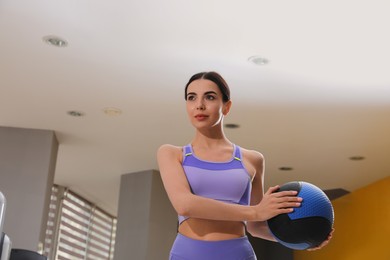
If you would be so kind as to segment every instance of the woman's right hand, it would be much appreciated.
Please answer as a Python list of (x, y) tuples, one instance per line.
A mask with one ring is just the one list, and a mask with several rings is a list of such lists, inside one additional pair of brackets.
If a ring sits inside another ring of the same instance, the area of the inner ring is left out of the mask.
[(265, 221), (280, 214), (293, 212), (294, 208), (301, 206), (302, 198), (296, 196), (298, 191), (276, 191), (281, 187), (277, 185), (278, 186), (270, 187), (263, 196), (261, 200), (258, 204), (254, 206), (256, 211), (258, 221)]

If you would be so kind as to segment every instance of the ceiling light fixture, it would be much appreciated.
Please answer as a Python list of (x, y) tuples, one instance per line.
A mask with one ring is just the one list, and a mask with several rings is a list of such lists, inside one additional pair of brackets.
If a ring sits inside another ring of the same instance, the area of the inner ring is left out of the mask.
[(108, 108), (104, 108), (103, 111), (106, 115), (111, 116), (117, 116), (123, 113), (122, 112), (120, 109), (112, 107), (106, 107)]
[(86, 114), (80, 111), (72, 110), (70, 111), (68, 111), (67, 114), (73, 117), (81, 117), (85, 115)]
[(69, 43), (65, 40), (57, 36), (49, 35), (44, 37), (43, 36), (43, 41), (50, 45), (57, 47), (66, 47), (68, 44)]
[(235, 129), (240, 127), (240, 125), (232, 123), (229, 123), (225, 124), (225, 127), (231, 129)]
[(294, 169), (292, 167), (284, 166), (283, 167), (279, 167), (279, 170), (284, 171), (290, 171)]
[(256, 65), (261, 66), (269, 64), (269, 60), (265, 58), (260, 56), (255, 55), (250, 57), (249, 56), (248, 61)]
[(348, 158), (351, 160), (356, 161), (364, 160), (366, 158), (362, 156), (352, 156)]

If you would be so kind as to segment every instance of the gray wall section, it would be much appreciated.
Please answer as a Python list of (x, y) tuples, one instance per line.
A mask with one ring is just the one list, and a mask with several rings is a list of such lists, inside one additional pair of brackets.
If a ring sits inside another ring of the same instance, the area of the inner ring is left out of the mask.
[(40, 242), (43, 242), (44, 232), (46, 227), (47, 213), (53, 181), (58, 148), (58, 143), (53, 131), (46, 130), (24, 129), (8, 127), (0, 127), (0, 189), (6, 198), (7, 202), (4, 226), (4, 230), (12, 240), (13, 248), (22, 248), (36, 251)]
[(162, 182), (159, 172), (155, 171), (154, 172), (152, 183), (152, 190), (151, 205), (152, 205), (149, 224), (150, 224), (149, 233), (149, 246), (150, 250), (148, 250), (146, 259), (150, 260), (161, 259), (168, 259), (169, 253), (177, 233), (178, 218), (176, 212), (171, 204), (164, 188)]
[(163, 186), (159, 173), (152, 170), (122, 175), (121, 179), (116, 240), (114, 258), (116, 260), (142, 260), (168, 259), (170, 248), (175, 238), (177, 231), (177, 216), (173, 208), (170, 203)]

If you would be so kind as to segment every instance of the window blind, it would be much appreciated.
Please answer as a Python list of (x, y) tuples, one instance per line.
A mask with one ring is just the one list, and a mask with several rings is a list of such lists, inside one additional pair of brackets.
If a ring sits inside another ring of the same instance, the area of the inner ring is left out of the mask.
[(99, 260), (109, 260), (113, 259), (117, 219), (75, 193), (68, 189), (62, 189), (58, 186), (54, 186), (53, 189), (45, 242), (45, 254), (49, 259), (70, 260), (80, 260), (84, 259)]

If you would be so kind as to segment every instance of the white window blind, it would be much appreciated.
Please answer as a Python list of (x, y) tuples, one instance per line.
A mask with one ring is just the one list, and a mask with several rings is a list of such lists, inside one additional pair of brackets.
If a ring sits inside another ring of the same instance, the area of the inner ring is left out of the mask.
[(80, 260), (84, 259), (99, 260), (109, 260), (113, 259), (116, 228), (116, 218), (110, 215), (86, 200), (69, 190), (59, 186), (54, 186), (52, 192), (51, 202), (45, 242), (44, 249), (44, 253), (49, 259), (68, 260)]

